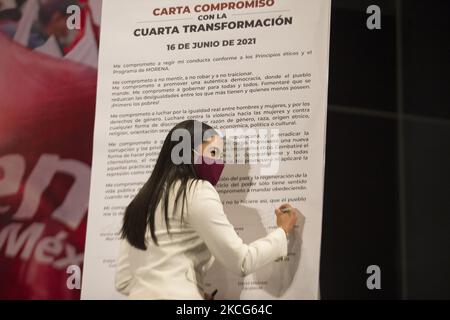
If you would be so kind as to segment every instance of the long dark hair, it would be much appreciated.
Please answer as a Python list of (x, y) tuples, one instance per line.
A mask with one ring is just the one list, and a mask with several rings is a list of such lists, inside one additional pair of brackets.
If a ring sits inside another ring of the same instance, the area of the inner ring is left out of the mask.
[[(180, 140), (173, 142), (175, 129), (185, 129), (190, 135), (190, 144), (193, 148), (197, 147), (194, 143), (202, 143), (213, 135), (218, 135), (218, 132), (208, 125), (204, 123), (194, 120), (186, 120), (178, 124), (170, 130), (166, 137), (157, 160), (150, 177), (127, 207), (123, 219), (123, 224), (121, 230), (121, 237), (127, 240), (132, 246), (145, 251), (147, 247), (146, 235), (147, 227), (150, 227), (151, 236), (155, 244), (159, 245), (155, 233), (155, 211), (160, 201), (162, 201), (162, 207), (164, 211), (164, 216), (168, 233), (170, 234), (169, 225), (168, 209), (170, 188), (175, 182), (180, 181), (180, 186), (175, 197), (174, 212), (182, 195), (182, 201), (181, 220), (183, 216), (187, 188), (192, 186), (192, 183), (198, 180), (193, 164), (193, 153), (191, 148), (189, 151), (189, 159), (188, 163), (183, 162), (179, 164), (175, 164), (172, 159), (172, 154), (174, 147), (178, 145)], [(180, 158), (188, 155), (183, 155), (183, 149), (180, 149)], [(194, 138), (196, 133), (198, 136), (201, 132), (201, 137)], [(190, 184), (188, 187), (188, 181), (192, 179)]]

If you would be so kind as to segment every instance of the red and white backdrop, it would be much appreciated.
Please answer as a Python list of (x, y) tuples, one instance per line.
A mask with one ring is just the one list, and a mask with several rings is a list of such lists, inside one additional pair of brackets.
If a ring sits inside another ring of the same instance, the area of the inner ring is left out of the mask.
[[(67, 285), (67, 268), (74, 265), (82, 269), (89, 195), (96, 88), (99, 23), (101, 0), (92, 1), (39, 0), (0, 0), (0, 299), (80, 299), (80, 290)], [(65, 22), (67, 17), (61, 9), (70, 4), (77, 4), (81, 10), (79, 28), (69, 31)]]

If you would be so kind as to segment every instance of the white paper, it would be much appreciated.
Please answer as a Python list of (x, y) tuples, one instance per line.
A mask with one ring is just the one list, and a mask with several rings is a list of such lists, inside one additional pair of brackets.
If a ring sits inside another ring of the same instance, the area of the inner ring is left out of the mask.
[[(281, 160), (275, 175), (267, 175), (261, 165), (227, 165), (218, 186), (227, 216), (244, 242), (248, 243), (265, 235), (276, 227), (274, 209), (285, 201), (299, 208), (303, 215), (289, 240), (288, 261), (274, 262), (243, 279), (232, 275), (215, 261), (204, 282), (210, 290), (219, 289), (215, 299), (317, 299), (319, 290), (320, 243), (321, 235), (328, 70), (329, 29), (331, 4), (329, 0), (253, 1), (266, 6), (203, 12), (194, 12), (202, 2), (186, 1), (107, 0), (103, 2), (92, 173), (82, 290), (82, 299), (124, 299), (114, 288), (114, 270), (118, 249), (118, 231), (121, 225), (123, 210), (148, 178), (161, 141), (173, 125), (187, 118), (200, 120), (224, 131), (235, 128), (279, 131)], [(221, 30), (201, 31), (200, 25), (220, 22)], [(261, 26), (254, 22), (253, 27), (237, 28), (237, 21), (261, 21)], [(176, 7), (171, 14), (161, 14), (170, 12), (169, 6)], [(195, 48), (199, 44), (210, 47)], [(215, 1), (206, 4), (219, 4)]]

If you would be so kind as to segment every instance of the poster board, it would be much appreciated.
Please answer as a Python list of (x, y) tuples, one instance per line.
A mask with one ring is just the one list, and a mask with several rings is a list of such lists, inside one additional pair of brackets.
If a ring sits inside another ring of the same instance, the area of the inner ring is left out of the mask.
[(244, 278), (235, 277), (216, 262), (208, 272), (205, 282), (207, 287), (219, 289), (215, 299), (315, 299), (319, 297), (319, 275), (324, 171), (330, 17), (331, 4), (329, 0), (217, 1), (213, 2), (183, 1), (108, 0), (103, 3), (91, 186), (82, 288), (82, 299), (125, 299), (114, 288), (114, 275), (123, 211), (149, 176), (163, 139), (174, 125), (186, 119), (201, 120), (227, 134), (236, 129), (273, 138), (279, 143), (271, 151), (278, 156), (274, 162), (227, 165), (217, 186), (228, 218), (241, 238), (248, 244), (276, 228), (274, 208), (286, 201), (299, 208), (302, 214), (288, 244), (288, 260), (275, 262)]

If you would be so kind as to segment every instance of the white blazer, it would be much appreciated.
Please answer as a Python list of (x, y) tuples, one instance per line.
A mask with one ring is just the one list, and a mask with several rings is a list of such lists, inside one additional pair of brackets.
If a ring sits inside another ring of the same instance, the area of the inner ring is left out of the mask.
[(204, 299), (204, 288), (203, 279), (206, 272), (211, 266), (216, 258), (221, 264), (235, 274), (243, 277), (255, 271), (269, 263), (287, 255), (287, 238), (283, 229), (279, 227), (265, 236), (249, 244), (245, 244), (235, 231), (224, 212), (222, 203), (216, 190), (209, 182), (201, 180), (195, 187), (188, 188), (182, 224), (180, 218), (182, 201), (175, 211), (173, 205), (176, 192), (179, 186), (179, 181), (175, 184), (170, 193), (168, 210), (171, 237), (167, 234), (163, 211), (160, 204), (155, 211), (155, 228), (159, 246), (155, 245), (150, 236), (149, 227), (147, 233), (147, 250), (140, 250), (133, 247), (125, 239), (121, 241), (115, 276), (115, 286), (117, 290), (132, 299)]

